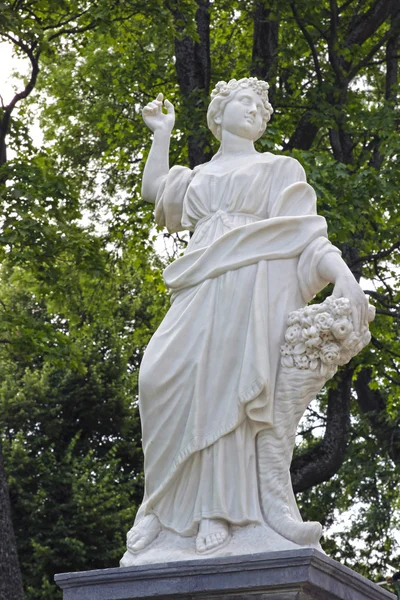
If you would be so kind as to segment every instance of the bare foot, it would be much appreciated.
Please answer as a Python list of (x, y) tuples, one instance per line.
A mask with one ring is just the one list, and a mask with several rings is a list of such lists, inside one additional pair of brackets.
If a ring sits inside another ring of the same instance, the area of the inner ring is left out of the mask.
[(198, 534), (196, 540), (196, 552), (204, 554), (216, 551), (226, 545), (230, 539), (229, 525), (226, 521), (219, 519), (203, 519), (200, 524)]
[(161, 526), (158, 518), (154, 515), (150, 514), (145, 516), (142, 520), (127, 533), (127, 549), (132, 552), (137, 552), (143, 549), (156, 539), (161, 530)]

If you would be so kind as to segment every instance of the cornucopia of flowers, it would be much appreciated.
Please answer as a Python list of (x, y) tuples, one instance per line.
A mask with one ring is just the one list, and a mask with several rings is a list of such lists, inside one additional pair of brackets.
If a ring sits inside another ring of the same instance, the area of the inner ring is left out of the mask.
[[(369, 343), (371, 335), (367, 326), (363, 326), (359, 334), (355, 332), (352, 320), (350, 301), (346, 298), (338, 298), (330, 296), (323, 303), (310, 305), (289, 313), (287, 320), (287, 329), (285, 333), (285, 344), (281, 346), (281, 364), (285, 367), (313, 371), (320, 376), (331, 377), (336, 371), (339, 366), (347, 363)], [(368, 322), (373, 321), (375, 314), (375, 308), (369, 304), (368, 315)]]

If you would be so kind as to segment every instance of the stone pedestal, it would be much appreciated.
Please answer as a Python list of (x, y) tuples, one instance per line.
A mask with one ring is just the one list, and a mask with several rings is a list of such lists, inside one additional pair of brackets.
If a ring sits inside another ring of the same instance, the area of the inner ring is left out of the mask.
[(395, 600), (395, 596), (315, 549), (300, 548), (295, 550), (218, 558), (206, 558), (188, 561), (63, 574), (56, 575), (55, 580), (63, 590), (63, 600), (134, 600), (138, 599), (179, 600), (226, 600), (352, 600)]

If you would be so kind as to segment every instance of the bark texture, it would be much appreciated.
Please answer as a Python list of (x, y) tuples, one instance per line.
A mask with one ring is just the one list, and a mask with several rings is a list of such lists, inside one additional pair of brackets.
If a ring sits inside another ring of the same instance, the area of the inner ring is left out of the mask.
[(16, 543), (11, 516), (11, 509), (8, 489), (2, 454), (0, 446), (0, 530), (1, 534), (0, 547), (0, 600), (23, 600), (24, 596), (22, 582), (17, 553)]
[(253, 17), (254, 21), (253, 40), (251, 74), (260, 79), (266, 80), (270, 84), (269, 97), (273, 104), (274, 92), (274, 78), (276, 74), (278, 46), (279, 21), (276, 8), (273, 11), (271, 6), (266, 6), (265, 2), (259, 1), (255, 7)]
[(350, 427), (350, 408), (352, 377), (353, 373), (352, 368), (345, 368), (337, 377), (337, 387), (329, 390), (326, 428), (324, 438), (310, 451), (293, 459), (291, 467), (291, 474), (294, 492), (301, 492), (319, 483), (329, 480), (339, 469), (345, 458)]
[(185, 101), (186, 116), (190, 115), (192, 120), (188, 142), (189, 162), (191, 168), (210, 160), (212, 155), (208, 129), (204, 126), (208, 100), (208, 96), (210, 84), (211, 62), (210, 57), (210, 29), (209, 0), (196, 0), (198, 8), (195, 16), (198, 41), (187, 35), (184, 28), (177, 24), (184, 21), (178, 8), (170, 9), (177, 25), (177, 36), (175, 40), (176, 69), (179, 86)]

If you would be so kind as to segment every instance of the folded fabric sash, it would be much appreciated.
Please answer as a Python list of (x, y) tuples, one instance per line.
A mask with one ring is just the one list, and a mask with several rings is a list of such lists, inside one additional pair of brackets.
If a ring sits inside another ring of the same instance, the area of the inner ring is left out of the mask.
[(327, 237), (327, 228), (325, 219), (317, 215), (305, 215), (301, 216), (285, 216), (275, 217), (251, 223), (233, 229), (220, 237), (209, 246), (189, 252), (167, 267), (164, 272), (164, 280), (167, 286), (173, 293), (198, 284), (208, 279), (217, 277), (228, 271), (233, 270), (265, 260), (292, 258), (300, 255), (305, 248), (314, 240), (319, 237)]

